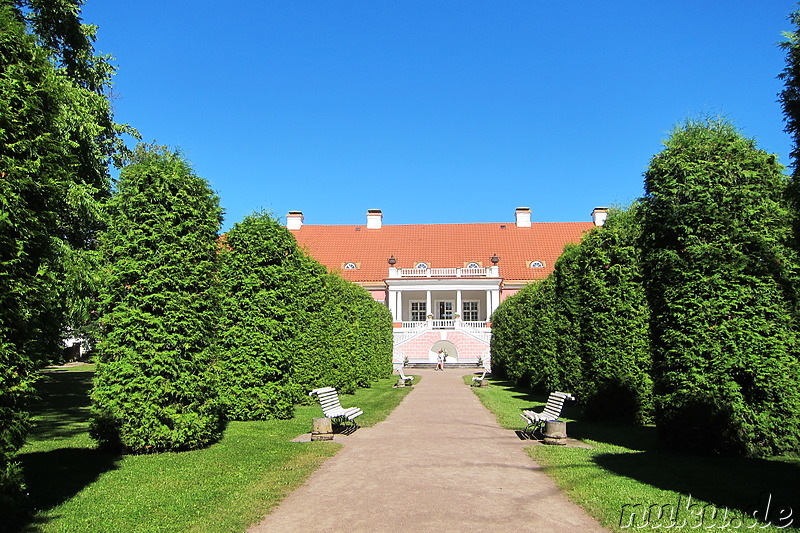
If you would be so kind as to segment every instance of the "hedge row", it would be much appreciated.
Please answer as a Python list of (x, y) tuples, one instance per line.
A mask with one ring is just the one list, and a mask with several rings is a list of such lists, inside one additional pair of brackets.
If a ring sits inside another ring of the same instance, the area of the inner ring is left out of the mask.
[(140, 146), (131, 164), (123, 168), (110, 207), (109, 226), (101, 238), (105, 277), (100, 306), (101, 320), (92, 410), (92, 435), (105, 447), (140, 453), (198, 448), (215, 441), (221, 436), (224, 420), (216, 395), (211, 365), (215, 359), (220, 312), (220, 297), (218, 283), (218, 233), (223, 214), (217, 197), (178, 154), (162, 148)]
[(637, 210), (636, 206), (627, 211), (612, 210), (605, 225), (589, 233), (579, 245), (568, 246), (556, 264), (552, 275), (540, 283), (531, 284), (504, 302), (493, 316), (492, 359), (493, 371), (543, 392), (561, 390), (575, 394), (587, 417), (597, 420), (632, 422), (646, 422), (652, 418), (652, 387), (647, 322), (648, 313), (641, 281), (641, 270), (637, 250), (638, 231)]
[(374, 300), (367, 291), (331, 273), (300, 250), (291, 234), (267, 214), (255, 214), (240, 222), (220, 241), (221, 210), (216, 196), (178, 154), (162, 148), (139, 147), (130, 166), (123, 168), (111, 206), (110, 226), (101, 239), (105, 266), (105, 287), (102, 294), (96, 381), (93, 397), (92, 435), (104, 446), (135, 453), (190, 449), (207, 445), (220, 437), (225, 419), (243, 420), (292, 417), (294, 404), (306, 399), (309, 389), (331, 385), (346, 393), (391, 373), (392, 325), (388, 309)]
[(654, 157), (645, 176), (646, 196), (629, 210), (612, 212), (605, 226), (588, 233), (579, 246), (566, 249), (548, 280), (528, 287), (502, 304), (494, 316), (493, 367), (508, 377), (546, 390), (563, 389), (575, 392), (588, 418), (645, 423), (654, 418), (664, 444), (676, 449), (751, 456), (767, 456), (800, 449), (800, 384), (797, 253), (791, 245), (793, 212), (788, 202), (789, 181), (775, 157), (759, 149), (727, 122), (713, 119), (700, 122), (689, 121), (674, 131), (663, 152)]
[(221, 397), (230, 418), (240, 420), (291, 417), (295, 403), (305, 398), (309, 390), (321, 386), (334, 386), (343, 392), (350, 392), (390, 373), (392, 344), (390, 315), (386, 307), (376, 302), (366, 290), (327, 272), (324, 267), (302, 252), (290, 232), (267, 214), (261, 213), (246, 217), (226, 234), (221, 263), (221, 275), (224, 287), (222, 334), (222, 356), (219, 360)]

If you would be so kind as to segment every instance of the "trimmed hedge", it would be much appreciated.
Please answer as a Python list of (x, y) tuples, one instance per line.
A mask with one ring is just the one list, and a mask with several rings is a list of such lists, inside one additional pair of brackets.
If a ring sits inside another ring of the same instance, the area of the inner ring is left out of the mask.
[(139, 146), (132, 163), (123, 169), (110, 208), (110, 225), (101, 240), (106, 272), (102, 301), (95, 387), (92, 394), (92, 435), (102, 446), (137, 453), (193, 449), (212, 443), (222, 435), (223, 419), (217, 400), (211, 371), (220, 316), (218, 270), (218, 234), (222, 214), (217, 197), (178, 154), (162, 148)]
[(652, 363), (649, 340), (649, 309), (644, 292), (640, 260), (639, 240), (641, 231), (638, 204), (626, 210), (612, 209), (605, 224), (586, 235), (580, 245), (578, 257), (579, 325), (580, 336), (579, 347), (582, 372), (582, 378), (573, 390), (588, 419), (628, 423), (646, 423), (652, 421), (653, 402)]
[(638, 254), (638, 210), (634, 207), (627, 211), (612, 210), (604, 227), (595, 229), (584, 237), (580, 245), (568, 245), (555, 265), (554, 272), (544, 281), (526, 286), (516, 295), (504, 301), (493, 316), (493, 335), (492, 339), (493, 371), (542, 392), (561, 390), (574, 393), (588, 418), (621, 422), (647, 422), (652, 417), (652, 388), (648, 334), (648, 313), (642, 285)]
[(348, 393), (354, 392), (357, 387), (369, 387), (371, 382), (390, 375), (392, 368), (393, 334), (392, 318), (388, 307), (374, 300), (367, 290), (342, 278), (338, 273), (330, 273), (325, 277), (328, 296), (326, 304), (318, 315), (323, 322), (327, 332), (326, 349), (328, 363), (331, 367), (331, 376), (310, 385), (323, 385), (327, 382), (336, 383), (339, 390)]
[(503, 301), (492, 316), (492, 335), (491, 339), (492, 373), (526, 386), (541, 384), (552, 371), (557, 355), (554, 338), (555, 332), (553, 321), (555, 312), (553, 303), (555, 299), (553, 278), (549, 277), (543, 281), (527, 285), (516, 294)]
[(576, 292), (574, 282), (577, 246), (569, 245), (556, 263), (553, 273), (545, 280), (525, 287), (516, 295), (506, 299), (492, 316), (492, 332), (491, 347), (493, 372), (542, 392), (561, 390), (573, 392), (582, 377), (578, 349)]
[(302, 399), (303, 391), (293, 375), (297, 361), (317, 360), (314, 342), (308, 340), (310, 329), (307, 317), (323, 304), (325, 269), (300, 252), (293, 237), (265, 212), (249, 216), (235, 225), (225, 236), (221, 257), (221, 275), (224, 291), (221, 333), (221, 356), (218, 364), (220, 372), (217, 387), (228, 417), (235, 420), (291, 418), (294, 404)]
[(309, 390), (322, 386), (335, 386), (342, 392), (352, 392), (358, 387), (368, 387), (371, 381), (388, 375), (391, 371), (392, 325), (388, 309), (377, 302), (362, 288), (326, 271), (324, 267), (300, 251), (292, 234), (266, 213), (256, 213), (239, 222), (226, 234), (221, 257), (221, 275), (224, 287), (222, 334), (222, 357), (219, 362), (219, 393), (230, 419), (242, 420), (292, 417), (294, 404), (304, 400)]
[(753, 140), (744, 138), (732, 125), (720, 120), (689, 121), (675, 130), (665, 144), (665, 149), (653, 158), (645, 177), (643, 244), (646, 291), (651, 310), (657, 424), (662, 440), (671, 448), (762, 457), (800, 448), (800, 371), (797, 355), (797, 318), (791, 272), (796, 264), (793, 252), (785, 245), (791, 239), (791, 216), (786, 199), (788, 181), (775, 157), (757, 148)]

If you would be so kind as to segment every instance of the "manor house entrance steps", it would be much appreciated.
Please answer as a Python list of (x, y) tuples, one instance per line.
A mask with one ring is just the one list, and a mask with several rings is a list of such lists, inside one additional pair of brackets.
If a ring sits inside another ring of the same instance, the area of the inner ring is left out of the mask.
[(528, 443), (519, 440), (513, 431), (503, 430), (462, 379), (469, 370), (449, 368), (443, 372), (425, 369), (407, 372), (422, 376), (413, 390), (387, 419), (373, 427), (360, 429), (350, 436), (337, 435), (334, 440), (344, 444), (344, 449), (323, 464), (304, 485), (293, 492), (262, 522), (251, 527), (250, 532), (380, 532), (561, 531), (605, 531), (597, 522), (569, 500), (529, 457), (523, 449)]

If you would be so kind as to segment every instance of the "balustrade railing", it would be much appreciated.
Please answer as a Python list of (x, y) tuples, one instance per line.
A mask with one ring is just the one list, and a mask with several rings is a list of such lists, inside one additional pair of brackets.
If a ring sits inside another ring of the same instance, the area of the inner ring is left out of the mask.
[(488, 268), (407, 268), (405, 269), (396, 269), (400, 277), (485, 277), (489, 277), (491, 270)]
[(428, 321), (402, 321), (401, 324), (402, 329), (407, 330), (415, 330), (431, 328), (432, 329), (454, 329), (461, 328), (484, 329), (488, 327), (486, 321), (464, 321), (448, 319), (435, 319)]

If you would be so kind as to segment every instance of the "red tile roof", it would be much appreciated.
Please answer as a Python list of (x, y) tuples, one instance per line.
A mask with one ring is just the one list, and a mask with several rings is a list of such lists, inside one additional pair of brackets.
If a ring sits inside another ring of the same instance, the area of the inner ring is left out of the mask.
[[(357, 282), (374, 282), (384, 280), (388, 275), (388, 257), (393, 256), (397, 259), (396, 268), (414, 268), (418, 262), (426, 262), (430, 268), (465, 267), (468, 262), (477, 262), (483, 267), (492, 266), (490, 258), (497, 253), (500, 277), (506, 280), (525, 280), (544, 279), (553, 269), (553, 265), (567, 243), (579, 243), (582, 235), (594, 227), (592, 222), (568, 222), (564, 223), (533, 223), (531, 228), (519, 228), (513, 223), (387, 225), (379, 229), (368, 229), (364, 226), (340, 225), (304, 225), (298, 230), (291, 231), (302, 248), (331, 270), (340, 271), (345, 279)], [(343, 265), (348, 262), (357, 263), (360, 268), (353, 270), (343, 270)], [(530, 268), (530, 261), (541, 261), (545, 268)]]

